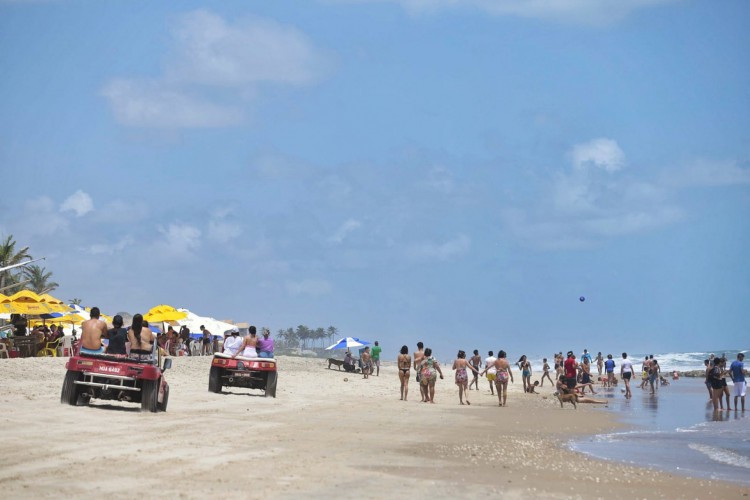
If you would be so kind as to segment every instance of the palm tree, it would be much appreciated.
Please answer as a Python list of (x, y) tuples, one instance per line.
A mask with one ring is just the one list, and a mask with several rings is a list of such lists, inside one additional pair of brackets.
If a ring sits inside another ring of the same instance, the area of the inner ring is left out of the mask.
[(58, 283), (49, 281), (53, 273), (51, 272), (46, 272), (45, 268), (35, 265), (29, 265), (24, 268), (23, 271), (25, 275), (29, 280), (28, 288), (36, 293), (40, 295), (55, 290), (59, 285)]
[(329, 338), (329, 344), (333, 342), (335, 337), (338, 332), (337, 328), (333, 326), (329, 326), (327, 330), (327, 334)]
[[(29, 247), (22, 248), (16, 251), (16, 243), (13, 239), (13, 235), (9, 235), (0, 244), (0, 267), (4, 267), (20, 263), (26, 260), (32, 260), (32, 256), (28, 253)], [(0, 291), (8, 285), (18, 283), (21, 272), (18, 270), (8, 270), (0, 272)]]
[(74, 299), (70, 299), (69, 303), (75, 305), (81, 305), (83, 301), (79, 298), (72, 298)]

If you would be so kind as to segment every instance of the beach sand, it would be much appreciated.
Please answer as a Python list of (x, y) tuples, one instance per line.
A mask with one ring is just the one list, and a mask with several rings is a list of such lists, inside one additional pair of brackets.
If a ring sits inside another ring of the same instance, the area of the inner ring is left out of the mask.
[(451, 368), (444, 369), (446, 380), (438, 381), (435, 405), (421, 403), (413, 372), (408, 402), (400, 401), (397, 371), (393, 364), (382, 367), (380, 375), (364, 381), (361, 376), (328, 369), (324, 360), (280, 356), (277, 398), (265, 398), (260, 391), (227, 387), (221, 395), (207, 392), (210, 357), (176, 358), (166, 375), (171, 387), (167, 413), (141, 413), (138, 405), (95, 401), (87, 408), (59, 404), (66, 358), (0, 359), (0, 423), (0, 490), (5, 498), (73, 497), (78, 498), (203, 498), (214, 495), (223, 498), (295, 498), (303, 494), (316, 498), (446, 498), (489, 497), (524, 498), (740, 498), (750, 496), (750, 488), (731, 483), (696, 479), (592, 459), (564, 448), (567, 438), (617, 429), (611, 415), (589, 404), (562, 408), (546, 386), (542, 395), (523, 395), (519, 376), (512, 386), (506, 407), (499, 407), (483, 378), (479, 391), (471, 391), (471, 406), (460, 406)]

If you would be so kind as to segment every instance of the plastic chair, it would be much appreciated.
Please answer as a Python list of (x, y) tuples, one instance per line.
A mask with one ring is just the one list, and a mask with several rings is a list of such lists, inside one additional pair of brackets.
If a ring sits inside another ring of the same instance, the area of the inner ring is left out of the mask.
[(0, 359), (5, 358), (10, 358), (9, 352), (6, 344), (4, 343), (0, 343)]
[(48, 356), (57, 357), (57, 350), (62, 338), (58, 338), (57, 340), (51, 341), (46, 342), (45, 347), (40, 350), (37, 354), (37, 357), (41, 357)]
[(72, 355), (73, 348), (72, 347), (72, 336), (64, 336), (60, 344), (57, 348), (57, 352), (58, 356), (64, 357), (68, 357)]

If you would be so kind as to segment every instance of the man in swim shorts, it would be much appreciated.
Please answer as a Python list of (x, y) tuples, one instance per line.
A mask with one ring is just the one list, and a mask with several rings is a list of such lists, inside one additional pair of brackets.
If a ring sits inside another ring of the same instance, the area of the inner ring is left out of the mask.
[(575, 389), (577, 382), (577, 377), (578, 363), (576, 362), (574, 353), (572, 351), (568, 351), (567, 358), (564, 363), (564, 373), (565, 379), (567, 386), (571, 389)]
[(82, 330), (81, 339), (81, 348), (79, 352), (91, 354), (102, 354), (105, 352), (100, 339), (107, 334), (107, 327), (105, 322), (100, 319), (100, 311), (98, 307), (93, 307), (90, 312), (90, 319), (84, 321), (81, 325)]
[(745, 412), (746, 381), (744, 376), (748, 374), (744, 367), (744, 353), (738, 353), (737, 358), (730, 366), (730, 373), (734, 386), (733, 393), (734, 391), (734, 399), (735, 411), (738, 407), (738, 398), (740, 399), (742, 412)]
[(491, 393), (494, 397), (494, 388), (495, 384), (496, 374), (495, 362), (497, 358), (493, 356), (493, 351), (489, 351), (488, 356), (485, 360), (485, 365), (486, 367), (484, 371), (486, 375), (490, 387)]

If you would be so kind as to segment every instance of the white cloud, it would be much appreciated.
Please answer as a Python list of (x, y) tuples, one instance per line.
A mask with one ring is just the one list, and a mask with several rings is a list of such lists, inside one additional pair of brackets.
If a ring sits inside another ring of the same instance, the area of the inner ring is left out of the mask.
[(167, 85), (163, 82), (155, 81), (118, 79), (112, 81), (103, 88), (102, 93), (109, 100), (117, 121), (122, 124), (130, 126), (162, 128), (182, 128), (221, 127), (235, 125), (242, 122), (244, 115), (242, 110), (235, 107), (218, 105), (201, 98), (190, 95), (179, 87)]
[(548, 249), (577, 248), (589, 246), (609, 237), (648, 231), (674, 223), (682, 218), (684, 212), (670, 200), (670, 191), (657, 184), (624, 176), (621, 170), (625, 165), (625, 154), (613, 139), (596, 139), (573, 147), (570, 155), (573, 167), (568, 171), (555, 173), (546, 191), (542, 192), (533, 206), (527, 209), (512, 208), (504, 210), (502, 214), (503, 225), (508, 232), (525, 245)]
[(76, 216), (80, 217), (92, 211), (94, 207), (92, 199), (89, 195), (81, 190), (78, 190), (70, 196), (60, 205), (60, 212), (71, 211), (75, 212)]
[(471, 246), (471, 240), (467, 235), (460, 234), (455, 238), (444, 243), (426, 242), (410, 246), (407, 253), (413, 258), (418, 259), (437, 260), (444, 261), (467, 252)]
[(595, 167), (600, 168), (608, 172), (614, 172), (622, 169), (625, 165), (625, 154), (615, 141), (607, 138), (598, 138), (585, 143), (574, 146), (571, 153), (573, 164), (577, 169), (585, 169), (589, 167)]
[(197, 228), (187, 224), (178, 223), (174, 223), (164, 227), (159, 225), (157, 229), (161, 236), (154, 244), (155, 253), (167, 259), (188, 259), (194, 256), (194, 252), (198, 250), (202, 242), (202, 232)]
[(309, 85), (323, 78), (330, 68), (329, 57), (316, 47), (306, 35), (294, 27), (258, 17), (247, 18), (231, 23), (218, 15), (205, 10), (197, 10), (179, 17), (173, 30), (173, 47), (167, 58), (164, 72), (154, 79), (134, 78), (114, 78), (104, 86), (101, 93), (108, 99), (118, 122), (128, 126), (174, 128), (221, 127), (236, 125), (244, 121), (248, 106), (263, 96), (261, 86), (278, 85)]
[(315, 297), (329, 294), (331, 292), (332, 288), (331, 284), (325, 280), (304, 280), (300, 281), (290, 281), (286, 283), (287, 292), (291, 295), (307, 295)]
[(256, 17), (245, 18), (232, 25), (218, 15), (205, 10), (198, 10), (186, 14), (181, 17), (173, 34), (175, 41), (175, 59), (168, 64), (168, 78), (203, 85), (233, 87), (242, 87), (261, 82), (266, 82), (302, 85), (311, 83), (319, 79), (327, 66), (326, 59), (305, 34), (292, 26), (281, 24), (273, 20)]
[(593, 25), (606, 25), (622, 19), (636, 10), (676, 2), (682, 0), (327, 0), (336, 3), (357, 3), (386, 2), (400, 4), (403, 8), (412, 13), (435, 12), (444, 10), (465, 8), (479, 10), (492, 15), (502, 16), (506, 15)]
[(85, 250), (94, 255), (114, 255), (122, 252), (126, 248), (132, 245), (135, 241), (131, 236), (127, 236), (114, 243), (103, 243), (93, 244), (86, 248)]
[(361, 227), (361, 222), (350, 218), (342, 224), (334, 234), (334, 235), (329, 238), (329, 241), (339, 244), (342, 243), (349, 233)]

